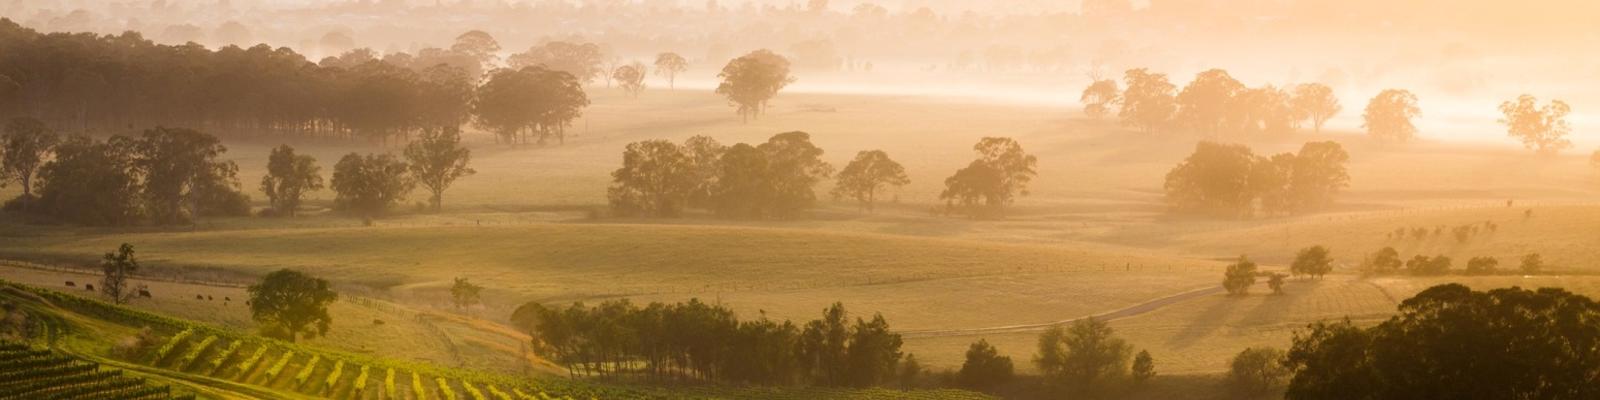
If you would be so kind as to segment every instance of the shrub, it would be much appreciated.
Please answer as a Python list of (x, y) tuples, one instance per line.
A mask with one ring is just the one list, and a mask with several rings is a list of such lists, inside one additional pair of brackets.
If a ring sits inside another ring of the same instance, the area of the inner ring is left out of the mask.
[(962, 387), (983, 390), (991, 389), (1012, 379), (1014, 374), (1014, 369), (1012, 361), (1009, 357), (999, 355), (996, 348), (982, 338), (969, 346), (964, 363), (956, 378)]
[(1282, 363), (1284, 352), (1273, 348), (1263, 347), (1261, 348), (1247, 348), (1236, 355), (1231, 363), (1228, 377), (1230, 385), (1234, 392), (1241, 395), (1254, 396), (1263, 395), (1280, 384), (1289, 372)]
[(1481, 256), (1471, 258), (1468, 262), (1465, 271), (1467, 274), (1482, 275), (1494, 274), (1499, 261), (1493, 257)]

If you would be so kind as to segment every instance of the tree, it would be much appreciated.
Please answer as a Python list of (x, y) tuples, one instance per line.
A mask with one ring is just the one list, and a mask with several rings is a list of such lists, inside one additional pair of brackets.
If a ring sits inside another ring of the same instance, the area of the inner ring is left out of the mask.
[(1594, 377), (1600, 374), (1600, 359), (1593, 357), (1593, 349), (1600, 344), (1600, 306), (1596, 301), (1555, 287), (1530, 290), (1514, 287), (1479, 292), (1458, 284), (1445, 284), (1429, 288), (1400, 303), (1397, 314), (1371, 328), (1356, 327), (1347, 320), (1339, 323), (1317, 323), (1297, 332), (1284, 362), (1292, 372), (1285, 398), (1293, 400), (1318, 399), (1405, 399), (1428, 398), (1540, 399), (1600, 398), (1600, 388), (1593, 384)]
[(1292, 274), (1297, 275), (1305, 275), (1319, 278), (1332, 270), (1332, 260), (1329, 255), (1329, 250), (1322, 246), (1319, 245), (1301, 249), (1298, 253), (1290, 268)]
[(1393, 273), (1399, 270), (1403, 263), (1397, 251), (1392, 247), (1385, 247), (1374, 254), (1370, 255), (1367, 259), (1363, 261), (1363, 266), (1366, 271), (1379, 275)]
[(1228, 120), (1235, 106), (1236, 98), (1246, 90), (1245, 86), (1230, 76), (1226, 71), (1219, 69), (1211, 69), (1198, 74), (1192, 82), (1183, 88), (1176, 98), (1178, 118), (1187, 124), (1198, 133), (1211, 137), (1218, 137), (1227, 126)]
[(1069, 390), (1089, 395), (1102, 393), (1110, 388), (1110, 384), (1127, 375), (1131, 348), (1122, 339), (1115, 337), (1113, 329), (1103, 321), (1089, 317), (1074, 322), (1065, 330), (1059, 326), (1052, 327), (1040, 335), (1039, 351), (1035, 361), (1047, 379), (1054, 383), (1064, 384)]
[(885, 186), (902, 187), (910, 182), (902, 166), (893, 160), (882, 150), (860, 151), (856, 157), (838, 173), (836, 186), (831, 193), (836, 198), (850, 198), (855, 200), (867, 211), (873, 211), (878, 191)]
[(460, 144), (459, 130), (455, 128), (427, 130), (415, 140), (408, 144), (404, 151), (411, 179), (431, 191), (430, 204), (434, 212), (442, 211), (442, 193), (459, 178), (475, 174), (475, 170), (469, 168), (470, 150)]
[(1236, 130), (1240, 133), (1279, 135), (1287, 135), (1297, 129), (1299, 119), (1293, 107), (1291, 93), (1273, 86), (1268, 85), (1263, 87), (1242, 89), (1235, 94), (1230, 107), (1225, 111), (1222, 128)]
[(881, 314), (875, 314), (872, 320), (868, 321), (858, 318), (853, 328), (847, 348), (847, 360), (846, 369), (849, 383), (856, 387), (868, 387), (890, 382), (895, 375), (897, 365), (902, 355), (900, 348), (903, 342), (900, 334), (892, 333), (886, 321)]
[(1349, 184), (1349, 176), (1345, 165), (1349, 159), (1349, 155), (1338, 142), (1330, 141), (1306, 142), (1293, 157), (1288, 188), (1293, 198), (1293, 210), (1308, 210), (1320, 208), (1332, 202), (1336, 195)]
[(1156, 372), (1153, 358), (1147, 350), (1141, 350), (1134, 358), (1131, 371), (1131, 375), (1135, 383), (1141, 384), (1156, 376)]
[(985, 137), (972, 147), (979, 156), (976, 160), (946, 180), (946, 189), (941, 194), (941, 199), (946, 201), (948, 209), (961, 211), (971, 217), (1001, 215), (1004, 206), (1011, 204), (1018, 195), (1025, 196), (1029, 194), (1027, 185), (1036, 174), (1037, 159), (1025, 151), (1014, 139), (1006, 137)]
[(497, 139), (507, 143), (526, 143), (530, 133), (542, 144), (549, 137), (554, 136), (564, 144), (565, 129), (573, 120), (582, 115), (582, 109), (590, 104), (578, 78), (567, 72), (549, 69), (539, 66), (532, 66), (519, 69), (500, 69), (491, 73), (477, 91), (476, 101), (472, 104), (473, 124), (482, 129), (495, 133)]
[(916, 387), (918, 381), (924, 369), (913, 354), (908, 353), (901, 363), (901, 367), (898, 375), (900, 387), (902, 389), (908, 390)]
[(848, 354), (848, 347), (851, 336), (846, 311), (841, 303), (835, 303), (824, 311), (821, 319), (811, 321), (806, 324), (800, 339), (799, 352), (802, 369), (815, 381), (827, 386), (837, 386), (845, 383), (848, 371), (845, 367)]
[(1399, 142), (1410, 141), (1418, 131), (1412, 123), (1412, 119), (1420, 115), (1420, 109), (1417, 105), (1417, 97), (1409, 91), (1401, 89), (1388, 89), (1381, 92), (1370, 101), (1366, 107), (1363, 117), (1364, 121), (1363, 126), (1373, 138), (1386, 141)]
[(646, 88), (644, 80), (647, 75), (647, 69), (643, 63), (636, 61), (629, 64), (621, 66), (613, 71), (612, 76), (617, 82), (619, 87), (631, 96), (635, 97)]
[(336, 208), (353, 212), (365, 218), (369, 218), (381, 214), (401, 201), (412, 188), (414, 183), (406, 174), (408, 165), (390, 154), (369, 154), (365, 156), (354, 153), (346, 154), (337, 164), (330, 185), (336, 193), (335, 204)]
[(1011, 358), (999, 355), (996, 348), (983, 339), (972, 343), (966, 353), (965, 360), (956, 378), (960, 386), (976, 390), (988, 390), (1012, 380), (1014, 373), (1014, 368)]
[(765, 111), (768, 101), (787, 85), (795, 81), (790, 75), (790, 62), (782, 56), (765, 49), (761, 49), (731, 60), (717, 76), (723, 79), (714, 92), (728, 98), (730, 105), (735, 105), (742, 120), (757, 118)]
[(1499, 261), (1493, 257), (1483, 256), (1470, 258), (1466, 266), (1465, 273), (1472, 275), (1485, 275), (1494, 274)]
[(697, 135), (685, 140), (683, 147), (689, 166), (689, 173), (692, 184), (687, 200), (687, 206), (710, 209), (714, 207), (714, 195), (721, 170), (721, 158), (728, 148), (713, 138), (701, 135)]
[(1283, 287), (1285, 283), (1285, 275), (1280, 273), (1268, 273), (1268, 286), (1275, 296), (1284, 294)]
[(1256, 397), (1267, 394), (1271, 389), (1280, 385), (1288, 375), (1288, 370), (1283, 366), (1284, 352), (1280, 350), (1268, 347), (1252, 347), (1244, 350), (1237, 354), (1230, 363), (1229, 381), (1236, 393), (1247, 396)]
[(764, 156), (765, 168), (761, 170), (760, 178), (763, 184), (767, 202), (766, 215), (782, 218), (791, 217), (803, 209), (810, 207), (815, 201), (814, 185), (833, 174), (833, 167), (820, 159), (824, 151), (811, 143), (809, 133), (798, 131), (777, 134), (755, 148)]
[(1116, 81), (1109, 79), (1097, 79), (1085, 88), (1080, 97), (1080, 102), (1084, 105), (1083, 110), (1086, 115), (1097, 119), (1109, 115), (1112, 107), (1120, 101), (1121, 95)]
[(683, 147), (666, 140), (650, 140), (628, 144), (623, 155), (623, 166), (612, 173), (613, 184), (608, 190), (608, 200), (612, 209), (619, 214), (630, 216), (637, 215), (667, 217), (680, 215), (696, 185), (693, 160)]
[(1552, 155), (1572, 146), (1566, 137), (1572, 130), (1565, 118), (1571, 112), (1570, 105), (1560, 100), (1553, 100), (1542, 107), (1537, 105), (1537, 100), (1533, 95), (1524, 94), (1514, 100), (1504, 102), (1498, 107), (1505, 117), (1498, 121), (1506, 125), (1509, 135), (1522, 141), (1525, 146), (1541, 155)]
[(102, 265), (103, 275), (100, 288), (101, 293), (110, 298), (114, 304), (125, 304), (137, 295), (138, 290), (129, 286), (128, 279), (139, 269), (140, 265), (134, 257), (134, 251), (133, 246), (123, 242), (115, 253), (106, 253), (103, 257)]
[(140, 188), (134, 165), (130, 139), (117, 135), (104, 142), (74, 135), (55, 147), (55, 157), (39, 168), (39, 202), (42, 212), (58, 218), (85, 225), (128, 225), (137, 222), (141, 212), (139, 205)]
[(20, 197), (23, 213), (28, 212), (28, 206), (34, 197), (32, 189), (35, 176), (61, 138), (40, 120), (29, 118), (15, 118), (6, 125), (4, 136), (0, 136), (0, 187), (4, 187), (9, 182), (19, 183), (23, 192)]
[(1153, 133), (1169, 124), (1177, 110), (1177, 105), (1174, 93), (1176, 87), (1169, 83), (1165, 74), (1151, 73), (1144, 68), (1127, 70), (1124, 79), (1127, 87), (1122, 96), (1122, 107), (1118, 114), (1124, 125), (1136, 127), (1146, 134)]
[[(215, 136), (189, 129), (156, 127), (144, 131), (140, 139), (133, 141), (133, 164), (144, 179), (142, 187), (144, 195), (148, 202), (148, 210), (155, 222), (168, 224), (194, 221), (210, 204), (205, 204), (204, 199), (221, 197), (225, 199), (241, 196), (238, 192), (237, 165), (232, 161), (219, 159), (227, 150)], [(235, 205), (228, 213), (237, 214), (239, 209)], [(187, 216), (183, 210), (185, 205), (189, 206)]]
[(1220, 216), (1242, 217), (1248, 215), (1253, 197), (1250, 182), (1251, 170), (1255, 163), (1255, 157), (1249, 148), (1235, 144), (1225, 144), (1203, 141), (1197, 144), (1194, 153), (1167, 173), (1165, 183), (1166, 201), (1175, 211)]
[(471, 283), (466, 277), (456, 277), (450, 289), (451, 297), (454, 304), (457, 309), (462, 309), (481, 303), (481, 298), (480, 294), (484, 287)]
[(1248, 294), (1249, 287), (1256, 283), (1257, 265), (1245, 256), (1241, 255), (1237, 261), (1227, 266), (1225, 272), (1225, 277), (1222, 284), (1226, 291), (1232, 295), (1244, 295)]
[(1538, 253), (1530, 253), (1521, 258), (1519, 267), (1525, 274), (1538, 274), (1544, 269), (1544, 262), (1541, 255)]
[(674, 52), (665, 52), (657, 55), (654, 65), (656, 74), (664, 76), (669, 80), (669, 89), (675, 89), (675, 79), (677, 75), (687, 70), (688, 64), (686, 59)]
[[(479, 30), (471, 30), (458, 35), (450, 48), (451, 51), (467, 55), (475, 59), (480, 67), (477, 71), (489, 70), (497, 59), (496, 53), (500, 51), (501, 47), (495, 38), (486, 32)], [(472, 78), (477, 78), (476, 74)]]
[(1320, 83), (1306, 83), (1294, 86), (1291, 102), (1296, 115), (1302, 120), (1309, 119), (1312, 123), (1314, 132), (1319, 133), (1325, 122), (1341, 111), (1342, 107), (1330, 87)]
[(309, 155), (297, 155), (292, 147), (285, 144), (275, 148), (270, 152), (267, 168), (267, 174), (263, 176), (260, 185), (260, 190), (265, 193), (273, 210), (282, 215), (294, 216), (301, 203), (302, 196), (307, 192), (319, 190), (325, 186), (315, 159)]
[(1441, 255), (1430, 258), (1423, 255), (1418, 255), (1406, 262), (1407, 271), (1411, 274), (1416, 275), (1443, 275), (1448, 273), (1451, 266), (1452, 261), (1449, 257)]
[(263, 331), (267, 336), (293, 342), (302, 337), (308, 339), (327, 334), (331, 326), (332, 318), (326, 307), (338, 298), (338, 294), (331, 289), (328, 281), (289, 269), (282, 269), (268, 274), (258, 283), (248, 287), (252, 319), (262, 326)]

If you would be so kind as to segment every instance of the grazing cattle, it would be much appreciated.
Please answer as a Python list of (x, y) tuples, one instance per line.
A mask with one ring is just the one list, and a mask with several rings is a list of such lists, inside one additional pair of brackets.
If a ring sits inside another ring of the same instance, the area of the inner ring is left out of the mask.
[(70, 287), (76, 287), (75, 282), (73, 281), (65, 281), (65, 286)]
[(384, 325), (385, 323), (383, 320), (379, 319), (374, 319), (373, 322), (374, 325)]
[(206, 300), (214, 300), (212, 296), (208, 295), (206, 296)]
[(89, 291), (93, 291), (95, 290), (94, 285), (90, 284), (86, 284), (85, 286), (84, 284), (85, 290)]
[(152, 298), (151, 294), (148, 290), (142, 289), (141, 288), (138, 292), (138, 296), (141, 297), (148, 298)]
[(224, 301), (231, 301), (231, 298), (225, 296)]
[(205, 299), (203, 295), (197, 294), (195, 297), (196, 300), (203, 300)]

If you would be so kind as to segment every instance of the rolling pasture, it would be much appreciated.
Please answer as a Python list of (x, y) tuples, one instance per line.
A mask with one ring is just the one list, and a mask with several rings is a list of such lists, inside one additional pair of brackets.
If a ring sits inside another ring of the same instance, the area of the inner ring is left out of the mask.
[[(1118, 128), (1113, 121), (1084, 120), (1073, 110), (959, 99), (796, 93), (779, 95), (771, 115), (742, 125), (721, 99), (702, 91), (651, 90), (634, 99), (606, 89), (593, 90), (594, 104), (572, 129), (568, 144), (518, 147), (496, 144), (486, 135), (468, 135), (476, 171), (445, 194), (445, 214), (418, 214), (409, 206), (367, 228), (354, 219), (318, 211), (297, 219), (235, 218), (206, 220), (194, 227), (107, 229), (0, 225), (0, 258), (88, 268), (120, 242), (135, 244), (158, 298), (136, 301), (132, 306), (233, 328), (251, 329), (241, 287), (171, 283), (164, 279), (210, 280), (234, 285), (279, 268), (297, 268), (333, 281), (354, 300), (335, 303), (333, 332), (309, 343), (360, 354), (401, 349), (398, 358), (510, 372), (530, 362), (517, 354), (522, 337), (503, 325), (511, 310), (527, 300), (552, 304), (627, 298), (635, 302), (701, 300), (728, 304), (745, 317), (809, 320), (837, 300), (858, 317), (881, 312), (897, 331), (937, 331), (1047, 323), (1121, 309), (1175, 294), (1218, 285), (1225, 260), (1247, 253), (1271, 270), (1282, 269), (1300, 247), (1330, 246), (1340, 268), (1322, 280), (1290, 280), (1284, 295), (1270, 297), (1262, 284), (1249, 297), (1196, 296), (1112, 321), (1112, 327), (1133, 346), (1151, 351), (1163, 375), (1206, 376), (1225, 370), (1228, 358), (1246, 346), (1287, 347), (1294, 330), (1316, 320), (1348, 317), (1369, 323), (1388, 316), (1398, 301), (1438, 282), (1464, 282), (1474, 287), (1561, 286), (1600, 295), (1600, 279), (1589, 276), (1600, 236), (1600, 207), (1585, 203), (1599, 187), (1585, 161), (1575, 155), (1540, 161), (1522, 150), (1431, 142), (1384, 146), (1348, 133), (1241, 139), (1262, 154), (1291, 151), (1308, 140), (1338, 140), (1350, 151), (1351, 186), (1334, 209), (1306, 216), (1250, 220), (1203, 220), (1168, 216), (1161, 201), (1162, 176), (1194, 147), (1193, 137), (1144, 136)], [(626, 142), (708, 135), (726, 143), (763, 141), (774, 133), (807, 130), (837, 168), (860, 150), (883, 149), (905, 166), (911, 182), (871, 215), (826, 198), (831, 181), (815, 188), (823, 202), (807, 218), (785, 221), (732, 221), (696, 214), (677, 220), (604, 218), (605, 189)], [(931, 215), (944, 178), (973, 158), (970, 146), (983, 136), (1012, 136), (1039, 159), (1039, 176), (1005, 220), (979, 221)], [(1353, 271), (1362, 254), (1393, 245), (1403, 256), (1444, 254), (1455, 258), (1458, 270), (1472, 256), (1495, 256), (1509, 270), (1523, 253), (1541, 252), (1557, 276), (1360, 277)], [(905, 348), (935, 370), (959, 368), (966, 345), (983, 336), (1029, 371), (1037, 331), (975, 335), (926, 335), (907, 338)], [(271, 139), (229, 142), (243, 185), (254, 199)], [(486, 287), (483, 307), (457, 313), (448, 306), (448, 283), (462, 276)], [(326, 174), (343, 153), (394, 150), (356, 143), (291, 143), (320, 160)], [(4, 268), (0, 276), (39, 285), (60, 285), (64, 273)], [(1419, 239), (1391, 237), (1396, 228), (1443, 228), (1443, 233)], [(1497, 226), (1460, 241), (1449, 230), (1488, 222)], [(326, 190), (311, 195), (312, 207), (329, 207), (333, 193)], [(192, 300), (194, 294), (233, 298), (233, 303)], [(329, 374), (338, 364), (318, 361), (316, 374)]]

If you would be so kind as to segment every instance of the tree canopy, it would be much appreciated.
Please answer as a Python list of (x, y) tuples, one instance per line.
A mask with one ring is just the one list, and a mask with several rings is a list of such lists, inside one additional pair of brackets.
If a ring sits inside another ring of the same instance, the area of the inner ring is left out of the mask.
[(470, 150), (461, 145), (459, 129), (453, 127), (428, 130), (422, 133), (403, 150), (411, 180), (427, 189), (431, 193), (430, 205), (434, 212), (442, 211), (442, 193), (458, 179), (477, 172), (468, 166), (470, 158)]
[(356, 153), (348, 153), (335, 165), (330, 187), (336, 192), (335, 208), (349, 211), (368, 218), (384, 213), (392, 206), (402, 201), (405, 196), (415, 186), (415, 181), (407, 174), (408, 164), (389, 154), (368, 154), (364, 156)]
[(1595, 357), (1595, 349), (1600, 348), (1600, 303), (1557, 287), (1528, 290), (1515, 287), (1476, 292), (1460, 284), (1444, 284), (1427, 289), (1400, 303), (1397, 314), (1376, 326), (1361, 328), (1349, 322), (1319, 322), (1297, 332), (1284, 362), (1293, 373), (1286, 392), (1287, 399), (1409, 399), (1430, 398), (1567, 399), (1600, 397), (1600, 386), (1594, 385), (1594, 377), (1600, 374), (1600, 358)]
[(305, 193), (322, 189), (324, 185), (323, 179), (315, 159), (309, 155), (296, 154), (294, 148), (288, 145), (280, 145), (272, 150), (268, 158), (267, 172), (262, 178), (259, 189), (266, 194), (273, 210), (280, 215), (294, 216), (301, 203), (301, 199)]
[(1176, 87), (1169, 82), (1166, 74), (1152, 73), (1143, 68), (1126, 70), (1124, 78), (1127, 87), (1121, 98), (1121, 108), (1118, 115), (1124, 125), (1135, 127), (1145, 134), (1150, 134), (1168, 126), (1178, 109), (1175, 93)]
[(787, 85), (795, 81), (794, 77), (790, 76), (790, 62), (782, 56), (762, 48), (729, 61), (717, 76), (723, 80), (714, 92), (726, 97), (732, 106), (736, 106), (738, 114), (745, 120), (757, 118), (765, 112), (768, 101)]
[(1013, 202), (1017, 196), (1029, 195), (1027, 185), (1037, 174), (1037, 158), (1027, 153), (1017, 141), (1008, 137), (985, 137), (972, 147), (978, 155), (977, 159), (945, 180), (946, 188), (939, 197), (946, 202), (946, 210), (965, 214), (971, 217), (997, 217), (1003, 214), (1003, 208)]
[(874, 209), (878, 192), (887, 186), (900, 187), (910, 183), (902, 166), (893, 160), (882, 150), (860, 151), (856, 157), (839, 172), (836, 185), (831, 194), (837, 198), (849, 198), (858, 202), (863, 209), (870, 211)]
[(677, 53), (671, 52), (664, 52), (657, 55), (654, 65), (656, 74), (664, 76), (669, 80), (669, 89), (675, 88), (675, 80), (677, 75), (687, 70), (688, 66), (687, 60)]
[(327, 306), (339, 297), (326, 281), (295, 270), (282, 269), (268, 274), (257, 284), (249, 286), (247, 290), (250, 296), (250, 309), (253, 320), (260, 324), (264, 335), (293, 342), (298, 338), (303, 337), (308, 339), (327, 334), (331, 326), (332, 316), (328, 313)]
[(1409, 91), (1401, 89), (1388, 89), (1381, 92), (1370, 101), (1366, 107), (1363, 117), (1364, 121), (1363, 126), (1371, 137), (1381, 140), (1395, 142), (1403, 142), (1411, 140), (1417, 134), (1417, 129), (1413, 124), (1412, 119), (1420, 115), (1421, 111), (1417, 104), (1417, 97)]
[(1552, 155), (1572, 146), (1571, 141), (1566, 138), (1572, 129), (1565, 118), (1571, 111), (1570, 105), (1560, 100), (1553, 100), (1543, 106), (1537, 105), (1538, 99), (1531, 95), (1525, 94), (1514, 100), (1503, 102), (1499, 107), (1504, 116), (1499, 122), (1507, 126), (1507, 131), (1510, 136), (1520, 140), (1528, 148), (1541, 155)]

